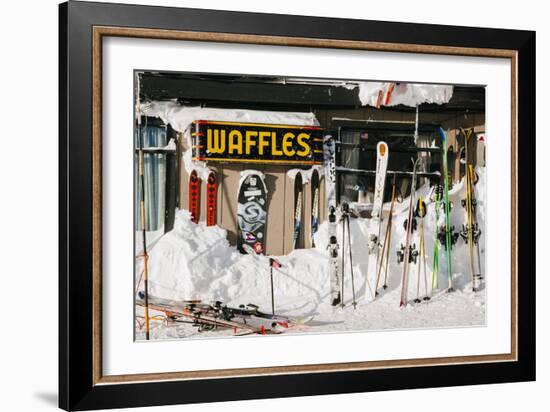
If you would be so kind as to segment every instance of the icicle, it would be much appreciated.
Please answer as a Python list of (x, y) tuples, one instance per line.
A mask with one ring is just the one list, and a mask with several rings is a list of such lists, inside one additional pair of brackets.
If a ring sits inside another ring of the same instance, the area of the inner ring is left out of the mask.
[(416, 105), (416, 109), (415, 124), (414, 141), (415, 147), (417, 144), (418, 134), (419, 116), (419, 105)]

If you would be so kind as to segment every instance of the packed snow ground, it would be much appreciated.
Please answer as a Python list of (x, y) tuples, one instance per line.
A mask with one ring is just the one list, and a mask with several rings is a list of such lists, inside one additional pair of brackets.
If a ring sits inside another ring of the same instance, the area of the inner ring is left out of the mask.
[[(472, 292), (468, 247), (460, 236), (452, 252), (454, 293), (447, 293), (448, 277), (444, 248), (440, 246), (439, 267), (439, 289), (431, 292), (432, 263), (435, 226), (434, 204), (429, 201), (430, 188), (425, 184), (417, 192), (427, 203), (427, 215), (425, 219), (425, 242), (427, 273), (427, 290), (432, 299), (417, 304), (412, 301), (417, 296), (416, 267), (412, 264), (409, 275), (408, 305), (404, 308), (399, 307), (402, 264), (397, 263), (396, 251), (404, 241), (405, 234), (404, 225), (408, 210), (408, 197), (395, 205), (388, 275), (388, 288), (382, 291), (374, 302), (366, 303), (365, 293), (370, 293), (366, 286), (366, 273), (369, 256), (367, 249), (370, 219), (350, 218), (350, 224), (354, 277), (357, 305), (355, 310), (352, 305), (352, 283), (348, 255), (346, 257), (344, 308), (330, 306), (328, 254), (325, 248), (328, 243), (327, 222), (321, 224), (315, 238), (316, 248), (296, 250), (285, 256), (276, 257), (283, 266), (273, 271), (276, 313), (292, 316), (313, 316), (307, 327), (301, 328), (295, 333), (446, 327), (479, 326), (485, 324), (485, 277), (480, 291)], [(219, 300), (231, 306), (253, 303), (266, 312), (271, 312), (271, 296), (268, 260), (263, 256), (242, 255), (227, 242), (225, 230), (217, 226), (207, 227), (204, 223), (192, 224), (188, 211), (180, 210), (177, 215), (174, 229), (163, 235), (157, 232), (148, 237), (149, 253), (149, 293), (154, 296), (179, 300), (199, 299), (205, 302)], [(478, 169), (479, 181), (475, 187), (477, 202), (477, 217), (482, 233), (480, 238), (481, 270), (484, 275), (485, 169)], [(169, 325), (154, 321), (152, 327), (152, 338), (157, 339), (190, 337), (199, 335), (196, 329), (188, 325)], [(465, 213), (460, 201), (465, 197), (463, 181), (453, 187), (449, 194), (452, 203), (451, 218), (457, 232), (465, 221)], [(136, 290), (142, 290), (143, 259), (137, 257), (136, 262)], [(201, 332), (200, 337), (231, 335), (230, 330)], [(427, 292), (422, 273), (419, 291), (421, 299)], [(390, 204), (384, 204), (383, 238)], [(136, 256), (141, 255), (141, 237), (137, 235)], [(342, 245), (342, 223), (338, 227), (338, 244)], [(136, 307), (137, 316), (143, 315), (143, 308)], [(411, 243), (418, 244), (418, 231)], [(143, 338), (138, 329), (137, 338)]]

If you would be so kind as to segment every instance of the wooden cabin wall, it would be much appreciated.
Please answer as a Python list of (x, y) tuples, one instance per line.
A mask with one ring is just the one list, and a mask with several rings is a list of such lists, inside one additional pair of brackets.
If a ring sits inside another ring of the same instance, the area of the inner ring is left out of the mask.
[[(265, 174), (265, 180), (267, 191), (267, 205), (266, 254), (276, 256), (288, 254), (293, 250), (292, 242), (294, 227), (294, 180), (287, 176), (287, 172), (296, 167), (292, 166), (268, 165), (255, 165), (251, 167), (245, 164), (232, 164), (212, 163), (207, 166), (217, 173), (218, 183), (217, 202), (217, 224), (228, 232), (227, 237), (231, 245), (236, 245), (238, 232), (237, 213), (237, 202), (240, 172), (246, 169), (252, 169), (260, 171)], [(311, 247), (311, 221), (310, 214), (312, 206), (312, 200), (310, 182), (303, 184), (302, 231), (297, 243), (297, 248)], [(180, 174), (180, 208), (189, 209), (189, 192), (188, 188), (189, 176), (181, 161)], [(206, 222), (206, 182), (201, 180), (200, 189), (200, 222)], [(324, 177), (320, 178), (320, 199), (321, 205), (326, 203), (325, 198)], [(326, 217), (326, 212), (320, 207), (320, 218), (322, 222)], [(182, 143), (182, 152), (188, 149), (185, 139), (179, 139)]]
[[(237, 239), (237, 197), (241, 170), (252, 168), (265, 174), (268, 193), (268, 214), (266, 236), (266, 254), (275, 256), (287, 254), (292, 251), (292, 239), (294, 227), (294, 181), (286, 175), (293, 166), (265, 165), (255, 165), (251, 167), (245, 164), (227, 164), (213, 163), (208, 166), (217, 172), (218, 182), (218, 199), (217, 224), (227, 230), (229, 242), (235, 246)], [(476, 133), (485, 132), (485, 116), (481, 114), (447, 113), (424, 113), (420, 110), (419, 121), (423, 123), (439, 123), (448, 133), (448, 147), (453, 149), (457, 154), (452, 167), (454, 182), (461, 178), (460, 172), (459, 153), (462, 144), (456, 138), (458, 129), (474, 127)], [(353, 110), (317, 110), (316, 114), (321, 126), (327, 129), (332, 128), (332, 119), (337, 117), (361, 120), (415, 121), (415, 113), (367, 107)], [(306, 182), (303, 187), (304, 192), (302, 214), (303, 229), (297, 243), (298, 248), (311, 247), (311, 216), (312, 200), (310, 183)], [(180, 208), (188, 209), (189, 203), (188, 183), (189, 177), (184, 167), (180, 167)], [(327, 218), (326, 201), (325, 178), (320, 176), (320, 208), (319, 212), (320, 222), (324, 222)], [(473, 139), (471, 149), (477, 163), (484, 166), (484, 147), (477, 146), (477, 139)], [(200, 222), (206, 220), (206, 182), (201, 182)], [(182, 152), (188, 149), (186, 139), (180, 138)]]

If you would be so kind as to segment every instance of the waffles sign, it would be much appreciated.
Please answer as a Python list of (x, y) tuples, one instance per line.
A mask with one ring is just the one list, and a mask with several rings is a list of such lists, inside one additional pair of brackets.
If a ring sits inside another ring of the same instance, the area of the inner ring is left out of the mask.
[(276, 125), (252, 123), (241, 123), (206, 121), (195, 121), (192, 134), (193, 148), (193, 159), (203, 161), (254, 163), (267, 163), (312, 165), (321, 164), (323, 159), (322, 136), (322, 129), (314, 126), (302, 126)]

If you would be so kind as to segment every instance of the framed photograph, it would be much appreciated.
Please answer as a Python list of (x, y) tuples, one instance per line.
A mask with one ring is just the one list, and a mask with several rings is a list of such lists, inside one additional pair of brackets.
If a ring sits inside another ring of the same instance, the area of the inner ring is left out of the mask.
[(535, 166), (535, 32), (522, 31), (70, 1), (60, 5), (60, 408), (80, 410), (523, 381), (535, 380)]

